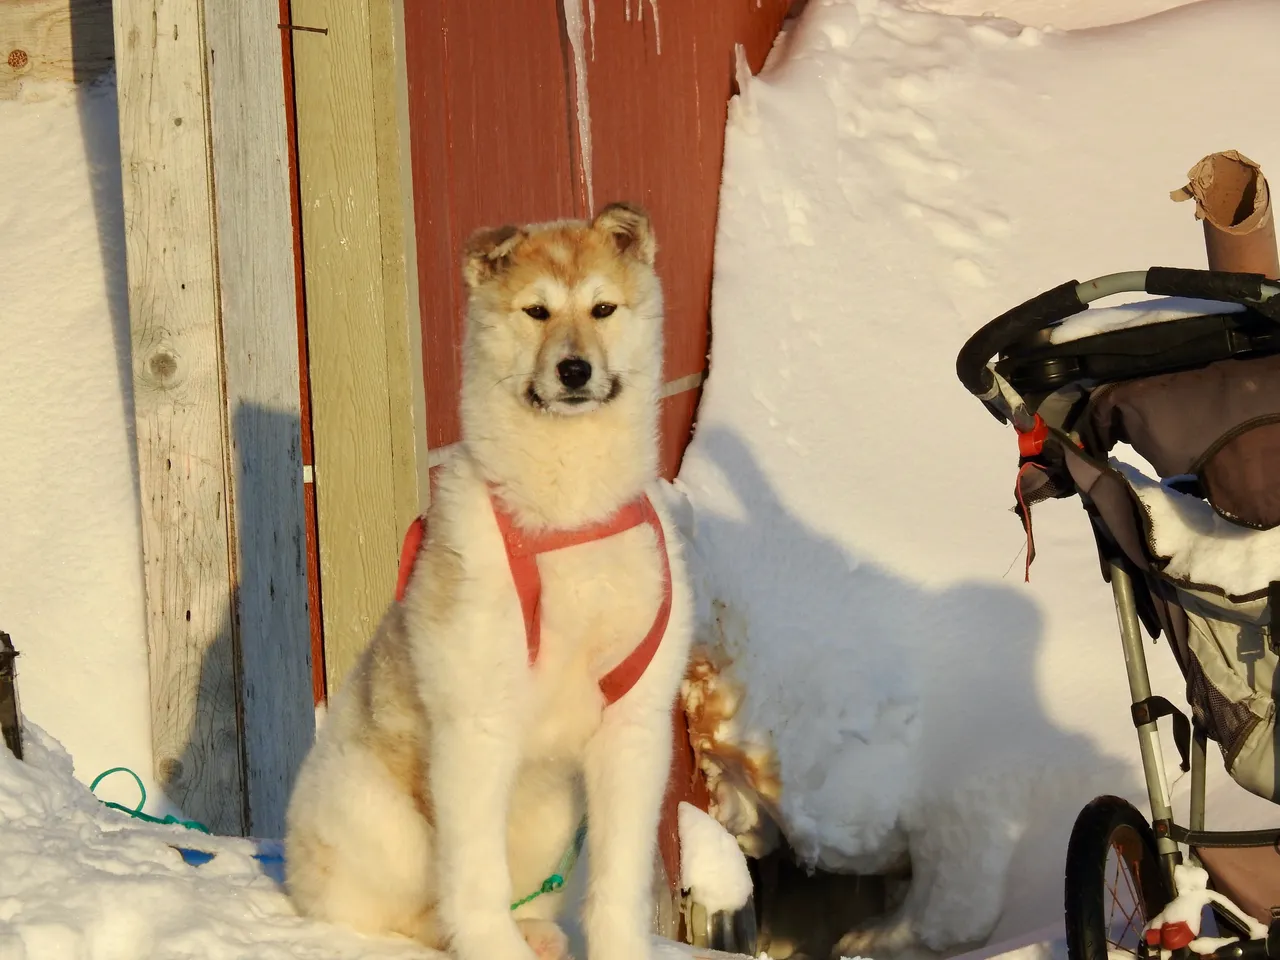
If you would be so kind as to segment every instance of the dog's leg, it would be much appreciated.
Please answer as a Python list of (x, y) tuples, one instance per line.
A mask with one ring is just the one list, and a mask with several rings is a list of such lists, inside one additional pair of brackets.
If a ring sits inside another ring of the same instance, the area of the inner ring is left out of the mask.
[(652, 877), (661, 802), (667, 782), (672, 744), (670, 709), (654, 709), (652, 692), (635, 689), (628, 697), (606, 709), (601, 726), (588, 745), (584, 766), (588, 804), (589, 881), (583, 920), (589, 960), (646, 960), (650, 952), (652, 916)]
[(511, 915), (512, 890), (507, 853), (507, 823), (511, 792), (518, 764), (519, 730), (514, 718), (489, 707), (478, 706), (468, 714), (457, 712), (446, 722), (434, 724), (430, 782), (437, 815), (439, 912), (456, 960), (533, 960), (534, 956)]

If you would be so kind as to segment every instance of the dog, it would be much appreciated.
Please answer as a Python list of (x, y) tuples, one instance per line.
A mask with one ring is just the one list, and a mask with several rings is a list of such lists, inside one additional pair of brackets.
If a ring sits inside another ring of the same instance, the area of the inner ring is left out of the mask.
[(657, 831), (672, 749), (672, 710), (687, 662), (694, 607), (678, 537), (659, 493), (658, 435), (663, 309), (651, 220), (636, 206), (614, 203), (591, 219), (481, 230), (466, 243), (462, 271), (468, 298), (460, 409), (463, 439), (440, 471), (407, 582), (332, 703), (291, 795), (286, 840), (287, 888), (300, 913), (375, 934), (402, 934), (465, 960), (549, 960), (566, 955), (568, 940), (556, 920), (564, 901), (554, 882), (586, 810), (588, 873), (582, 923), (589, 960), (642, 960), (650, 955)]

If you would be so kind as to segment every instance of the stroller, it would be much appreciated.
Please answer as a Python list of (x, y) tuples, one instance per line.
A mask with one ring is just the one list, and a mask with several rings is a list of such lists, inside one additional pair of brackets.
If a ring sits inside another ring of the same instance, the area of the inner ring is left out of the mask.
[[(1065, 903), (1067, 944), (1070, 960), (1106, 960), (1126, 955), (1280, 960), (1280, 829), (1237, 832), (1205, 831), (1206, 741), (1216, 741), (1232, 779), (1247, 790), (1280, 804), (1276, 706), (1280, 642), (1275, 616), (1280, 610), (1280, 286), (1259, 275), (1156, 267), (1057, 287), (994, 319), (967, 341), (956, 360), (959, 379), (1002, 422), (1013, 422), (1020, 451), (1015, 507), (1028, 535), (1028, 567), (1034, 556), (1030, 510), (1045, 499), (1079, 496), (1092, 525), (1103, 573), (1113, 590), (1152, 819), (1118, 797), (1099, 797), (1080, 811), (1067, 851)], [(1190, 718), (1166, 698), (1151, 695), (1142, 627), (1154, 638), (1164, 635), (1184, 675)], [(1183, 768), (1192, 772), (1188, 825), (1175, 821), (1157, 723), (1169, 717)], [(1120, 443), (1127, 443), (1159, 473), (1159, 482), (1110, 456)], [(1126, 292), (1156, 295), (1121, 307), (1086, 309), (1095, 300)], [(1203, 936), (1199, 926), (1206, 908), (1212, 910), (1221, 936)]]

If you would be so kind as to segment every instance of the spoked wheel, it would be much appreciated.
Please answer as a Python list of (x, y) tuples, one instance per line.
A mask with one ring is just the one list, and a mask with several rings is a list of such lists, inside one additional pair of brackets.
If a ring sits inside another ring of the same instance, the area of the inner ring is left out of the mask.
[(1065, 883), (1065, 914), (1068, 957), (1073, 960), (1116, 960), (1140, 954), (1144, 926), (1166, 905), (1170, 896), (1158, 856), (1154, 835), (1143, 814), (1120, 797), (1102, 796), (1089, 803), (1077, 817), (1068, 846)]

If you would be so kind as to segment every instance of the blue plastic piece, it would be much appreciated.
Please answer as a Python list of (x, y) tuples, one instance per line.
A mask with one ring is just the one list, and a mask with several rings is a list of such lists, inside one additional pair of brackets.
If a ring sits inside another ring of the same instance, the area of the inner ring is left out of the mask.
[[(263, 873), (279, 884), (284, 884), (284, 860), (283, 845), (280, 841), (268, 840), (254, 840), (258, 850), (252, 856), (260, 865)], [(194, 867), (200, 867), (214, 859), (216, 854), (203, 850), (192, 848), (175, 846), (185, 863)]]

